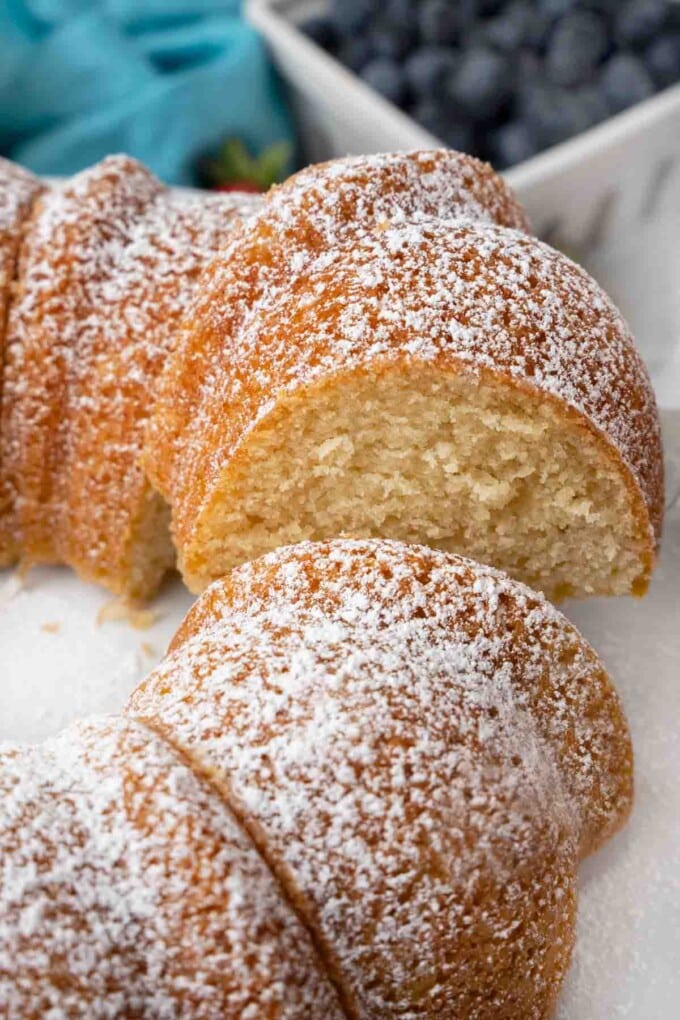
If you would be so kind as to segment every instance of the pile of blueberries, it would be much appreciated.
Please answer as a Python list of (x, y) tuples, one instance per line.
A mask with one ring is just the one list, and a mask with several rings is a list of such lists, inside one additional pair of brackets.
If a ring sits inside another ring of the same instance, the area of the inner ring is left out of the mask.
[(308, 35), (390, 101), (406, 111), (425, 128), (452, 147), (486, 158), (501, 168), (516, 164), (545, 148), (565, 140), (680, 80), (680, 0), (330, 0), (325, 13), (308, 19), (301, 27)]

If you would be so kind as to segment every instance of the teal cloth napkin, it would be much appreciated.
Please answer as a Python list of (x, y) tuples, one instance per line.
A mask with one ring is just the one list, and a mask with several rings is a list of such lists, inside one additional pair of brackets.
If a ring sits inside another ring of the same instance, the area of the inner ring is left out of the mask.
[(194, 184), (197, 160), (229, 138), (240, 138), (254, 154), (277, 142), (291, 142), (291, 125), (259, 35), (241, 19), (239, 0), (7, 0), (0, 0), (0, 152), (42, 174), (68, 175), (112, 152), (127, 152), (139, 158), (166, 181), (178, 184)]

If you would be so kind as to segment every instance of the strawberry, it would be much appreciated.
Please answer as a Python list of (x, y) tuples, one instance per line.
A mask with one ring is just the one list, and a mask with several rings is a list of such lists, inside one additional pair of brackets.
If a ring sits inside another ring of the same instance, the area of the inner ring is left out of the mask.
[(252, 181), (243, 179), (231, 181), (227, 183), (219, 183), (214, 186), (213, 190), (220, 192), (234, 192), (261, 193), (262, 189), (257, 184)]
[(218, 191), (229, 192), (237, 191), (254, 193), (263, 192), (285, 176), (290, 159), (290, 147), (287, 142), (273, 145), (256, 157), (251, 156), (241, 139), (229, 139), (223, 146), (216, 159), (202, 161), (201, 169), (209, 186)]

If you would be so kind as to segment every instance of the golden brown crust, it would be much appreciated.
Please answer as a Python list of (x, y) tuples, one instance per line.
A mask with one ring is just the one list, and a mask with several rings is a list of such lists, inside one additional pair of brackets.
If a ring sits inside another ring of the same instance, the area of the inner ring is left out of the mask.
[(339, 247), (351, 246), (364, 229), (383, 228), (391, 222), (426, 222), (433, 219), (468, 220), (496, 223), (524, 231), (530, 230), (526, 214), (504, 181), (487, 164), (452, 150), (356, 157), (308, 167), (268, 193), (262, 210), (234, 234), (232, 242), (210, 269), (214, 281), (197, 295), (197, 305), (188, 324), (189, 334), (159, 385), (159, 414), (150, 422), (151, 434), (147, 469), (154, 485), (166, 494), (172, 486), (175, 441), (195, 413), (195, 387), (204, 370), (200, 336), (197, 343), (191, 341), (195, 326), (199, 335), (214, 301), (228, 295), (228, 306), (220, 309), (222, 337), (240, 332), (254, 305), (273, 303), (277, 295), (304, 277), (312, 260), (327, 253), (332, 260)]
[(307, 1020), (311, 1017), (342, 1019), (334, 992), (321, 971), (309, 939), (257, 853), (215, 791), (201, 781), (161, 740), (131, 720), (111, 718), (79, 723), (46, 744), (0, 754), (0, 788), (4, 805), (0, 828), (0, 1001), (8, 1016), (31, 1020), (57, 1015), (72, 1018), (120, 1018), (185, 1017), (194, 1020)]
[[(93, 311), (90, 287), (101, 283), (102, 269), (95, 257), (119, 225), (128, 232), (162, 188), (149, 172), (132, 160), (111, 159), (49, 190), (38, 204), (26, 231), (16, 295), (9, 322), (7, 387), (9, 420), (13, 441), (8, 461), (21, 500), (20, 523), (23, 556), (27, 562), (59, 562), (60, 526), (73, 392), (79, 368), (81, 330), (101, 310)], [(96, 464), (91, 453), (87, 467), (92, 471)], [(93, 417), (103, 410), (91, 407)]]
[(5, 566), (17, 559), (19, 553), (17, 541), (14, 508), (14, 494), (4, 466), (5, 448), (8, 443), (7, 431), (2, 422), (6, 335), (10, 303), (17, 275), (17, 266), (24, 224), (30, 214), (31, 208), (42, 188), (40, 181), (26, 170), (0, 158), (0, 567)]
[(111, 157), (46, 195), (33, 218), (22, 261), (20, 289), (11, 315), (8, 382), (14, 443), (10, 466), (21, 496), (21, 521), (24, 557), (29, 562), (63, 560), (84, 576), (130, 598), (150, 595), (174, 559), (161, 500), (150, 488), (138, 461), (144, 424), (153, 400), (155, 380), (174, 341), (184, 309), (205, 261), (225, 242), (244, 204), (238, 199), (170, 192), (139, 164), (125, 157)]
[(173, 643), (169, 657), (134, 694), (127, 709), (178, 747), (222, 789), (323, 948), (329, 970), (341, 983), (354, 1018), (463, 1015), (471, 1020), (544, 1018), (550, 1014), (569, 958), (573, 936), (576, 861), (618, 829), (631, 809), (632, 759), (629, 734), (616, 693), (596, 656), (564, 618), (540, 596), (490, 569), (448, 554), (397, 543), (339, 541), (288, 547), (239, 569), (207, 590), (189, 614)]
[(397, 210), (400, 217), (407, 220), (429, 217), (440, 219), (469, 218), (530, 232), (530, 224), (526, 213), (505, 181), (486, 163), (453, 149), (349, 157), (306, 167), (269, 192), (265, 214), (257, 222), (264, 235), (268, 229), (287, 246), (304, 240), (304, 246), (321, 252), (336, 243), (344, 228), (355, 232), (357, 223), (392, 221)]
[(352, 244), (339, 245), (262, 293), (261, 266), (249, 273), (239, 261), (245, 248), (209, 268), (191, 323), (161, 382), (159, 399), (149, 428), (146, 463), (152, 481), (172, 504), (175, 541), (194, 583), (201, 583), (201, 573), (191, 567), (200, 545), (201, 514), (209, 514), (211, 495), (223, 473), (226, 478), (257, 440), (257, 428), (287, 403), (313, 399), (313, 392), (327, 381), (337, 384), (354, 373), (408, 370), (427, 363), (442, 371), (495, 379), (502, 385), (516, 387), (550, 403), (589, 434), (600, 447), (603, 463), (613, 466), (630, 492), (632, 512), (638, 521), (639, 593), (646, 587), (655, 559), (663, 512), (663, 463), (658, 415), (650, 383), (627, 326), (612, 303), (583, 269), (532, 237), (487, 223), (426, 221), (356, 229)]
[(188, 614), (165, 660), (132, 695), (125, 717), (81, 722), (39, 747), (0, 749), (0, 861), (0, 1000), (13, 1015), (35, 1020), (57, 1009), (72, 1018), (178, 1016), (207, 1020), (318, 1020), (464, 1017), (468, 1020), (546, 1020), (553, 1010), (575, 939), (576, 864), (625, 822), (632, 797), (632, 756), (628, 730), (617, 695), (595, 653), (547, 600), (495, 570), (443, 552), (389, 541), (336, 541), (291, 546), (245, 566), (211, 587)]

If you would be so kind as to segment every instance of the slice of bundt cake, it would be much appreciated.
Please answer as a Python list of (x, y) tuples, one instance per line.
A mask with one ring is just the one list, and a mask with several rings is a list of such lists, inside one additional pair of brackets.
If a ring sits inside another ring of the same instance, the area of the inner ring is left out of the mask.
[(619, 700), (598, 658), (562, 615), (540, 596), (491, 569), (439, 551), (384, 541), (338, 541), (283, 548), (217, 582), (196, 602), (163, 662), (132, 696), (127, 711), (165, 738), (218, 788), (244, 825), (308, 928), (351, 1016), (358, 1019), (545, 1020), (552, 1012), (574, 939), (577, 863), (623, 824), (632, 804), (632, 756), (629, 733)]
[[(26, 170), (0, 158), (0, 424), (2, 420), (2, 402), (6, 336), (11, 296), (16, 281), (18, 260), (24, 224), (41, 189), (40, 181)], [(14, 561), (18, 555), (14, 514), (14, 499), (12, 489), (4, 468), (4, 448), (7, 444), (7, 432), (0, 426), (0, 568)]]
[(217, 794), (147, 728), (123, 718), (101, 717), (77, 722), (63, 733), (39, 746), (0, 749), (0, 794), (4, 808), (0, 820), (0, 1001), (4, 1017), (26, 1020), (53, 1018), (231, 1020), (344, 1020), (334, 992), (324, 975), (307, 932), (290, 908), (262, 859)]
[[(339, 245), (351, 244), (359, 231), (369, 225), (437, 218), (471, 218), (529, 231), (527, 216), (504, 181), (487, 164), (452, 150), (395, 154), (381, 154), (339, 160), (303, 169), (267, 194), (263, 208), (235, 235), (228, 254), (212, 267), (217, 280), (222, 278), (222, 268), (230, 267), (227, 306), (214, 306), (216, 287), (207, 288), (199, 314), (220, 317), (220, 336), (237, 335), (259, 302), (269, 305), (299, 277), (315, 257), (336, 251)], [(203, 377), (202, 344), (190, 337), (169, 367), (159, 404), (162, 409), (150, 422), (149, 473), (160, 490), (167, 493), (172, 484), (176, 437), (189, 425), (196, 411), (196, 383)]]
[(46, 561), (68, 562), (82, 577), (102, 583), (114, 592), (134, 599), (151, 593), (174, 560), (164, 502), (150, 487), (139, 462), (143, 429), (154, 398), (155, 381), (174, 340), (197, 279), (208, 259), (224, 245), (242, 211), (253, 208), (256, 200), (241, 197), (174, 192), (161, 185), (147, 169), (128, 157), (111, 157), (45, 195), (35, 212), (24, 249), (18, 294), (10, 315), (7, 385), (12, 451), (8, 462), (17, 487), (23, 557), (28, 563)]
[(54, 185), (43, 195), (26, 230), (15, 297), (10, 311), (5, 391), (6, 420), (11, 438), (7, 463), (17, 491), (17, 511), (23, 555), (26, 563), (60, 561), (62, 495), (67, 467), (67, 446), (81, 335), (89, 329), (105, 327), (104, 308), (96, 306), (91, 299), (104, 274), (100, 261), (117, 241), (122, 247), (139, 219), (163, 188), (139, 163), (125, 159), (106, 160), (66, 182)]
[[(313, 199), (284, 201), (284, 185), (208, 271), (184, 338), (169, 363), (148, 435), (146, 470), (172, 506), (174, 534), (185, 579), (196, 592), (234, 565), (282, 544), (337, 536), (385, 536), (442, 547), (498, 566), (550, 595), (643, 593), (653, 567), (662, 517), (662, 462), (658, 417), (649, 381), (622, 316), (588, 274), (564, 256), (506, 223), (520, 219), (470, 205), (427, 201), (421, 210), (413, 184), (402, 194), (387, 192), (374, 202), (359, 189), (346, 221), (343, 163), (306, 172)], [(449, 169), (424, 163), (423, 177), (446, 195)], [(374, 163), (367, 160), (363, 172), (370, 197)]]

